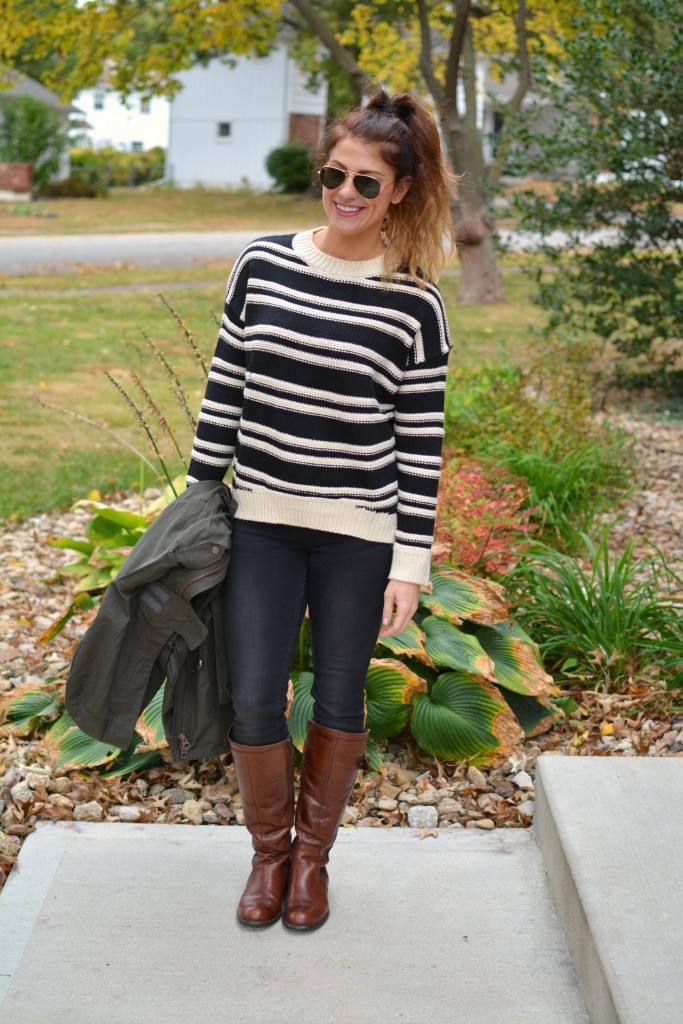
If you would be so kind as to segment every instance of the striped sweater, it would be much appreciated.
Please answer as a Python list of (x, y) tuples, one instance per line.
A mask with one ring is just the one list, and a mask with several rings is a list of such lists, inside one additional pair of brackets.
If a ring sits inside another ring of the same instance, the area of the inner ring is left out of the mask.
[(223, 479), (230, 465), (238, 518), (320, 529), (394, 544), (390, 578), (427, 584), (441, 462), (445, 378), (450, 343), (443, 301), (436, 286), (420, 289), (408, 274), (398, 274), (389, 282), (381, 281), (383, 257), (359, 262), (331, 257), (317, 248), (312, 231), (262, 238), (249, 245), (238, 258), (228, 282), (221, 328), (198, 421), (186, 484), (203, 479)]

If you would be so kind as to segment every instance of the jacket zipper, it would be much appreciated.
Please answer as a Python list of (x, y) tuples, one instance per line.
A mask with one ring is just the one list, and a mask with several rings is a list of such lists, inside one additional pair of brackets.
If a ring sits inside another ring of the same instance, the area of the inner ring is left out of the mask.
[(184, 592), (189, 586), (218, 572), (227, 567), (229, 560), (228, 559), (215, 568), (193, 578), (183, 585), (181, 589), (177, 591), (178, 595), (182, 596)]

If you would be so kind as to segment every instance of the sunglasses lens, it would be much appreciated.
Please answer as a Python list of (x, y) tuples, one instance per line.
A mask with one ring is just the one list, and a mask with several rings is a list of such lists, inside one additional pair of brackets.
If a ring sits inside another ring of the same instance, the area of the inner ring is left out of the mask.
[[(355, 175), (353, 178), (354, 187), (361, 196), (367, 199), (374, 199), (381, 193), (381, 185), (379, 181), (372, 177), (364, 175)], [(323, 187), (331, 190), (339, 188), (346, 179), (346, 174), (341, 169), (329, 166), (325, 166), (319, 170), (319, 179)]]
[(328, 189), (336, 189), (344, 182), (345, 178), (344, 172), (336, 168), (325, 166), (319, 172), (319, 178), (322, 185)]
[(381, 190), (380, 182), (376, 179), (368, 176), (360, 175), (356, 175), (353, 180), (356, 189), (360, 195), (367, 199), (373, 199), (377, 197)]

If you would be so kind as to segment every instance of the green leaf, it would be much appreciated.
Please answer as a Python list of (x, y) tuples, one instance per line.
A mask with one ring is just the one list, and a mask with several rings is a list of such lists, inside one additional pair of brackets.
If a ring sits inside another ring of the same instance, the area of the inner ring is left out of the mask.
[(477, 627), (475, 635), (482, 647), (494, 662), (495, 681), (498, 685), (521, 694), (533, 696), (558, 692), (552, 678), (543, 668), (536, 656), (535, 649), (514, 634), (521, 632), (518, 627), (506, 624), (500, 624), (496, 627), (482, 626)]
[(382, 753), (371, 734), (368, 738), (366, 749), (366, 756), (372, 770), (382, 773), (383, 761)]
[(123, 527), (129, 531), (135, 531), (144, 532), (148, 525), (146, 517), (129, 511), (121, 510), (108, 507), (105, 507), (98, 510), (96, 519), (101, 519)]
[(163, 721), (163, 704), (165, 692), (165, 685), (162, 685), (142, 713), (136, 727), (145, 746), (156, 749), (167, 746)]
[(375, 741), (387, 738), (401, 731), (410, 717), (412, 696), (417, 691), (427, 689), (427, 683), (399, 661), (388, 659), (382, 661), (373, 660), (368, 670), (366, 685), (366, 725)]
[[(120, 754), (112, 768), (105, 772), (98, 772), (101, 778), (121, 777), (134, 771), (138, 772), (150, 767), (154, 767), (165, 763), (158, 749), (135, 752), (143, 737), (140, 733), (136, 731), (127, 749)], [(160, 692), (163, 693), (163, 687)]]
[(527, 737), (536, 735), (549, 729), (561, 715), (553, 710), (547, 703), (532, 696), (525, 696), (516, 692), (510, 691), (505, 693), (505, 698)]
[(99, 772), (99, 776), (102, 778), (120, 777), (132, 773), (133, 771), (138, 772), (151, 767), (161, 766), (165, 763), (164, 759), (158, 750), (150, 750), (141, 752), (133, 755), (117, 766), (106, 772)]
[(57, 537), (48, 540), (48, 545), (55, 548), (79, 551), (87, 555), (91, 555), (94, 549), (94, 545), (86, 541), (81, 541), (65, 537)]
[(442, 760), (460, 760), (495, 749), (500, 745), (492, 730), (495, 717), (506, 708), (497, 701), (493, 700), (476, 678), (461, 672), (451, 672), (440, 675), (429, 694), (419, 693), (415, 695), (410, 726), (412, 734), (420, 747), (430, 754)]
[(462, 632), (458, 627), (435, 616), (429, 616), (421, 623), (427, 636), (425, 648), (434, 665), (483, 675), (488, 678), (494, 679), (494, 664), (482, 647), (475, 635)]
[(31, 734), (36, 726), (42, 719), (50, 716), (63, 708), (63, 703), (47, 690), (30, 684), (23, 688), (12, 692), (10, 696), (3, 695), (0, 705), (0, 724), (8, 724), (20, 730), (20, 735), (27, 736)]
[(503, 588), (497, 583), (476, 578), (454, 569), (432, 568), (430, 575), (433, 594), (420, 594), (420, 604), (428, 608), (436, 615), (455, 625), (467, 620), (490, 623), (502, 621), (508, 618), (508, 603), (505, 599)]
[(294, 697), (290, 709), (288, 722), (291, 739), (293, 744), (298, 750), (302, 751), (308, 727), (308, 723), (313, 713), (313, 698), (311, 693), (314, 677), (313, 673), (308, 671), (291, 671), (291, 676), (294, 692)]
[(570, 714), (575, 712), (578, 710), (579, 706), (575, 699), (570, 696), (562, 696), (558, 697), (551, 697), (549, 701), (559, 708), (566, 714)]
[(46, 644), (56, 637), (63, 629), (67, 623), (77, 612), (92, 609), (95, 603), (89, 593), (85, 592), (77, 595), (72, 601), (65, 614), (55, 622), (43, 633), (39, 639), (39, 644)]
[(431, 663), (424, 647), (424, 634), (415, 621), (411, 620), (405, 630), (398, 634), (382, 637), (379, 646), (383, 647), (395, 654), (404, 657), (413, 657), (427, 664)]
[(43, 740), (50, 756), (56, 767), (72, 768), (83, 767), (94, 767), (111, 762), (120, 754), (121, 749), (88, 736), (80, 730), (66, 710), (46, 733)]

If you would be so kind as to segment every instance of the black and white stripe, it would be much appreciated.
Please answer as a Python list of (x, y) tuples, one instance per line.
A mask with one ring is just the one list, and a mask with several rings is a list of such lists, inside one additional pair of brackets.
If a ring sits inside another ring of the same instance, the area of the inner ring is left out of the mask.
[(222, 479), (231, 464), (239, 517), (314, 526), (395, 544), (391, 577), (425, 583), (428, 579), (444, 428), (444, 392), (450, 340), (442, 296), (433, 284), (421, 290), (406, 273), (397, 275), (389, 283), (381, 280), (382, 258), (357, 263), (330, 257), (316, 249), (312, 231), (257, 240), (242, 252), (229, 278), (221, 327), (198, 420), (187, 480)]

